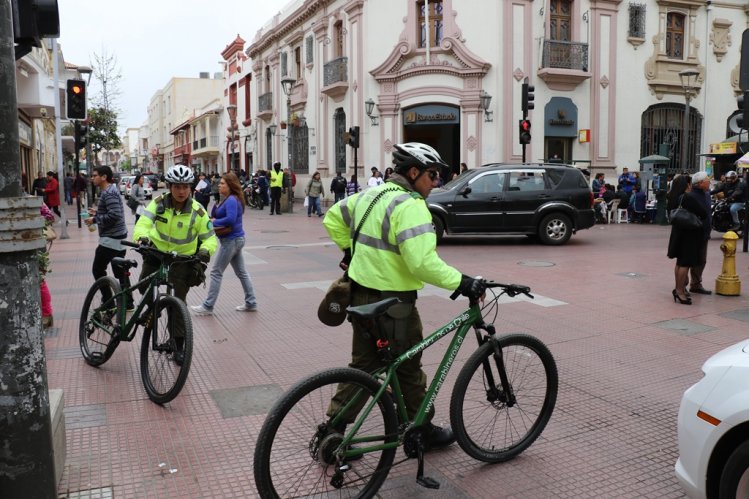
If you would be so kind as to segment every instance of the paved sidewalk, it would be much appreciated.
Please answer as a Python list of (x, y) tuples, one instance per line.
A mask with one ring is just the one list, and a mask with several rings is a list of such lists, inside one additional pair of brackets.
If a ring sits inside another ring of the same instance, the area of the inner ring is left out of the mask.
[[(530, 285), (538, 300), (514, 300), (500, 306), (499, 333), (526, 332), (542, 338), (556, 357), (560, 375), (559, 397), (551, 422), (539, 440), (515, 461), (489, 466), (468, 457), (457, 445), (427, 456), (426, 473), (443, 483), (438, 492), (415, 485), (416, 461), (408, 461), (390, 473), (382, 496), (420, 498), (683, 497), (672, 472), (677, 455), (675, 428), (678, 405), (683, 391), (701, 377), (699, 366), (713, 353), (748, 336), (749, 299), (741, 297), (696, 296), (691, 307), (672, 302), (673, 262), (665, 257), (669, 227), (609, 224), (578, 233), (565, 247), (542, 247), (525, 238), (489, 238), (475, 242), (465, 238), (449, 238), (440, 248), (441, 256), (465, 273)], [(55, 326), (46, 339), (49, 387), (64, 389), (68, 455), (59, 491), (61, 497), (190, 497), (256, 497), (252, 468), (253, 447), (269, 404), (301, 377), (328, 367), (346, 365), (350, 354), (350, 333), (348, 327), (328, 328), (317, 321), (316, 308), (329, 282), (338, 276), (339, 251), (332, 245), (317, 217), (307, 218), (299, 206), (296, 213), (274, 216), (249, 209), (245, 214), (246, 262), (258, 295), (258, 313), (235, 312), (242, 299), (241, 286), (229, 268), (213, 316), (194, 317), (195, 352), (188, 382), (176, 400), (162, 408), (148, 401), (139, 374), (139, 334), (133, 344), (122, 344), (109, 362), (96, 369), (83, 362), (78, 345), (78, 320), (83, 299), (93, 280), (90, 269), (97, 236), (70, 224), (70, 240), (56, 240), (51, 251), (52, 269), (49, 279), (55, 311)], [(447, 322), (466, 306), (466, 301), (449, 302), (446, 292), (427, 287), (418, 304), (427, 330)], [(473, 348), (465, 345), (437, 401), (437, 420), (447, 421), (450, 391), (456, 375)], [(712, 287), (721, 267), (720, 239), (711, 240), (705, 286)], [(430, 380), (447, 342), (426, 351), (424, 361)], [(749, 255), (738, 252), (737, 265), (747, 288)], [(208, 288), (192, 289), (187, 305), (200, 304)]]

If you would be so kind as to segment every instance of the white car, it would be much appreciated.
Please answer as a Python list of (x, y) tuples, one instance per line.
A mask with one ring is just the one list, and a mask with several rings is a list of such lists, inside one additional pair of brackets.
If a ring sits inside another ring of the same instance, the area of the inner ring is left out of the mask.
[(135, 177), (127, 175), (128, 176), (124, 176), (120, 177), (119, 186), (120, 192), (121, 194), (126, 196), (127, 198), (128, 193), (128, 189)]
[[(143, 187), (145, 199), (152, 199), (153, 188), (145, 182), (144, 183)], [(129, 198), (132, 187), (132, 181), (127, 183), (126, 187), (125, 198)], [(135, 177), (132, 177), (133, 181)]]
[(676, 477), (689, 496), (693, 498), (749, 498), (749, 339), (718, 352), (706, 361), (702, 368), (704, 377), (684, 393), (679, 410), (678, 429), (679, 457), (675, 467)]

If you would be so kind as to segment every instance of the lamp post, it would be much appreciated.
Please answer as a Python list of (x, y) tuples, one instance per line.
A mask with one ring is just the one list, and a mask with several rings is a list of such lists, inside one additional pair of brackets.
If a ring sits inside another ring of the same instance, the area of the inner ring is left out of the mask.
[(694, 90), (699, 72), (693, 69), (685, 69), (678, 73), (685, 97), (685, 107), (683, 121), (683, 128), (681, 140), (681, 161), (683, 170), (688, 171), (689, 163), (687, 156), (688, 154), (688, 139), (690, 106), (691, 94)]
[(237, 106), (234, 104), (229, 104), (226, 108), (229, 116), (230, 122), (230, 133), (231, 131), (230, 140), (230, 170), (236, 173), (236, 167), (234, 159), (235, 158), (234, 153), (235, 140), (236, 128), (236, 116)]
[(287, 116), (286, 122), (287, 124), (287, 137), (288, 159), (287, 165), (289, 169), (288, 182), (288, 199), (289, 213), (293, 213), (293, 195), (292, 174), (293, 170), (292, 159), (292, 139), (290, 118), (291, 114), (291, 91), (296, 79), (289, 76), (287, 76), (281, 79), (281, 83), (283, 91), (287, 98), (286, 106)]

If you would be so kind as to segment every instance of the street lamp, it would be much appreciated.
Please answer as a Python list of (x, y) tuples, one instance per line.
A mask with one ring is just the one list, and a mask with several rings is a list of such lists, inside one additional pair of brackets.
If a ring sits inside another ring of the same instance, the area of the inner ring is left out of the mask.
[(493, 97), (486, 92), (482, 90), (480, 97), (480, 107), (484, 110), (485, 116), (485, 122), (493, 122), (492, 116), (493, 112), (489, 110), (490, 103)]
[(689, 161), (687, 157), (688, 153), (688, 138), (690, 106), (691, 94), (695, 89), (699, 72), (694, 69), (685, 69), (678, 73), (683, 91), (685, 96), (685, 107), (683, 121), (683, 128), (681, 140), (682, 149), (681, 156), (682, 169), (689, 172)]
[(370, 96), (365, 102), (365, 111), (368, 117), (370, 118), (372, 126), (378, 126), (378, 116), (373, 114), (375, 102)]
[(286, 108), (287, 112), (287, 135), (288, 161), (287, 165), (289, 169), (288, 182), (288, 197), (289, 213), (293, 213), (293, 196), (292, 173), (293, 169), (292, 160), (292, 139), (290, 119), (291, 111), (291, 90), (296, 80), (290, 76), (287, 76), (281, 79), (281, 83), (283, 91), (287, 98), (287, 104)]
[(229, 104), (226, 108), (229, 116), (230, 122), (230, 133), (231, 131), (230, 140), (231, 140), (230, 144), (230, 167), (231, 171), (236, 172), (235, 157), (234, 153), (236, 126), (236, 116), (237, 106), (234, 104)]

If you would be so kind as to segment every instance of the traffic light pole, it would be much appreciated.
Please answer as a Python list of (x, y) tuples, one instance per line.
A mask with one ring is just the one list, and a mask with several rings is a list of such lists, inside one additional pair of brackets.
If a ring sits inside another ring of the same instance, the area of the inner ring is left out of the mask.
[(40, 283), (38, 252), (45, 250), (46, 243), (42, 230), (44, 221), (40, 214), (41, 198), (37, 196), (22, 196), (17, 96), (16, 92), (15, 61), (11, 0), (0, 0), (0, 68), (0, 115), (0, 178), (5, 179), (0, 188), (0, 304), (0, 322), (2, 329), (0, 336), (0, 397), (2, 404), (0, 417), (0, 496), (12, 497), (56, 498), (51, 419), (41, 316)]

